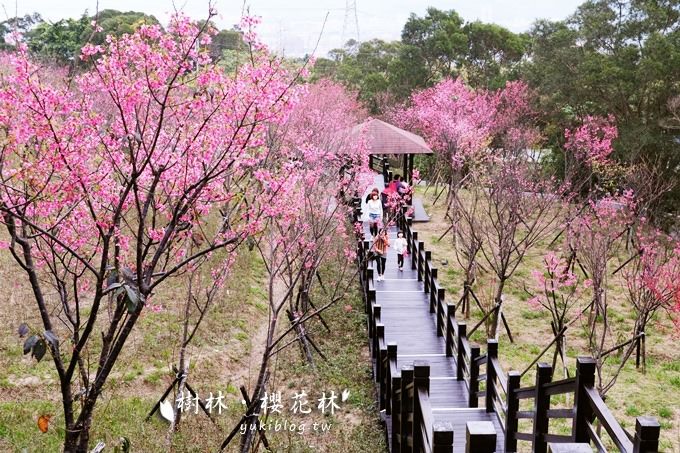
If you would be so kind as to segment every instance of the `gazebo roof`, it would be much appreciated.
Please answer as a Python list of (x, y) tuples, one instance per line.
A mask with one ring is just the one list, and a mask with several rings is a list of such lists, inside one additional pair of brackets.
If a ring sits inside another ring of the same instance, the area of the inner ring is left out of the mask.
[(351, 131), (352, 137), (358, 138), (363, 133), (372, 154), (388, 154), (392, 155), (415, 154), (432, 154), (433, 152), (427, 145), (422, 137), (380, 120), (376, 119), (371, 119), (353, 127)]

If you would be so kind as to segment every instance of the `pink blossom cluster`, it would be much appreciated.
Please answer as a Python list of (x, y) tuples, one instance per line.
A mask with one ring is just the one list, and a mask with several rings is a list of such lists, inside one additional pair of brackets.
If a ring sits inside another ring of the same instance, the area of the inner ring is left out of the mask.
[(451, 163), (454, 167), (461, 167), (468, 156), (478, 155), (490, 144), (492, 125), (489, 120), (495, 115), (494, 106), (491, 98), (487, 92), (478, 93), (469, 87), (460, 79), (447, 79), (432, 87), (413, 94), (409, 106), (394, 114), (396, 121), (403, 127), (417, 131), (424, 136), (429, 146), (439, 151), (450, 155)]
[[(8, 227), (31, 237), (37, 266), (63, 262), (73, 272), (124, 265), (151, 283), (153, 273), (187, 264), (186, 259), (202, 247), (213, 248), (237, 238), (260, 231), (261, 217), (269, 213), (266, 202), (258, 203), (264, 213), (241, 208), (239, 200), (258, 197), (269, 200), (303, 178), (294, 172), (269, 178), (258, 172), (267, 158), (267, 139), (270, 129), (287, 122), (303, 91), (292, 85), (293, 76), (260, 47), (250, 62), (241, 66), (236, 78), (211, 62), (206, 46), (214, 30), (200, 31), (194, 22), (182, 15), (176, 15), (165, 32), (157, 25), (143, 25), (133, 34), (107, 38), (106, 45), (83, 47), (82, 58), (90, 66), (72, 80), (64, 80), (61, 73), (39, 66), (24, 49), (1, 57), (6, 73), (0, 84), (0, 120), (6, 140), (0, 158), (0, 207)], [(228, 212), (220, 229), (205, 227)], [(258, 185), (247, 182), (254, 173)], [(233, 204), (240, 208), (223, 210)], [(249, 28), (256, 22), (247, 20)]]
[(541, 289), (541, 293), (528, 300), (529, 305), (535, 308), (545, 307), (551, 310), (555, 308), (560, 309), (552, 304), (562, 304), (573, 301), (573, 297), (577, 291), (578, 277), (570, 270), (568, 262), (564, 258), (558, 257), (554, 252), (550, 252), (543, 257), (544, 268), (539, 270), (537, 269), (532, 270), (532, 275), (537, 286)]
[(267, 232), (276, 231), (276, 235), (269, 238), (270, 248), (277, 252), (269, 256), (273, 263), (285, 263), (288, 268), (311, 272), (316, 270), (324, 257), (337, 252), (343, 258), (354, 259), (354, 242), (350, 239), (357, 233), (356, 226), (348, 222), (350, 211), (343, 203), (342, 196), (351, 197), (355, 191), (362, 191), (367, 177), (373, 177), (368, 166), (368, 149), (362, 140), (353, 140), (350, 134), (351, 129), (365, 114), (356, 101), (356, 96), (335, 82), (324, 80), (301, 87), (299, 102), (285, 123), (271, 133), (267, 160), (256, 176), (273, 195), (270, 199), (262, 200), (267, 206), (253, 206), (256, 210), (264, 212), (262, 228)]
[(572, 130), (566, 129), (564, 133), (566, 141), (565, 148), (571, 152), (580, 160), (584, 161), (590, 165), (607, 163), (613, 150), (613, 142), (618, 136), (618, 131), (613, 114), (606, 117), (592, 116), (586, 116), (581, 125)]
[(396, 111), (392, 115), (401, 126), (416, 131), (424, 136), (429, 146), (439, 153), (447, 153), (453, 168), (459, 168), (472, 161), (485, 159), (490, 148), (499, 147), (507, 151), (517, 152), (534, 145), (540, 137), (532, 123), (534, 115), (530, 105), (531, 96), (527, 86), (521, 82), (508, 82), (504, 88), (495, 92), (483, 90), (475, 90), (468, 86), (460, 79), (447, 79), (434, 86), (416, 93), (411, 98), (408, 106)]
[(659, 231), (651, 228), (640, 228), (641, 232), (637, 233), (638, 253), (636, 265), (624, 268), (623, 273), (630, 294), (638, 300), (632, 301), (637, 305), (646, 303), (680, 312), (680, 244), (674, 241)]

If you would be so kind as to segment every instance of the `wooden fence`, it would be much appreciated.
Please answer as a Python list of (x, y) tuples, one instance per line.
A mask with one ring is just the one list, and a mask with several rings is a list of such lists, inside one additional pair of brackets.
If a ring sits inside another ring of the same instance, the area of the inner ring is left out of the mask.
[[(552, 382), (553, 370), (549, 364), (537, 363), (535, 382), (531, 387), (520, 387), (520, 373), (515, 371), (505, 372), (500, 365), (498, 342), (488, 339), (484, 351), (480, 345), (469, 342), (466, 323), (457, 319), (455, 304), (446, 302), (445, 291), (437, 280), (438, 269), (433, 265), (431, 252), (426, 250), (404, 209), (397, 223), (407, 239), (412, 269), (417, 270), (418, 280), (423, 282), (424, 290), (429, 296), (429, 310), (436, 318), (436, 334), (445, 338), (445, 354), (455, 358), (457, 380), (466, 382), (468, 407), (481, 407), (496, 414), (504, 432), (505, 452), (517, 452), (518, 441), (529, 441), (533, 452), (561, 451), (560, 444), (571, 444), (572, 452), (591, 444), (601, 452), (607, 452), (601, 432), (605, 431), (619, 451), (627, 453), (658, 452), (660, 426), (653, 417), (637, 417), (634, 434), (627, 432), (616, 420), (595, 387), (595, 360), (588, 357), (578, 357), (575, 377)], [(368, 259), (369, 241), (359, 240), (357, 247), (357, 261), (361, 267), (360, 276), (368, 322), (368, 332), (380, 407), (385, 413), (391, 426), (391, 452), (434, 452), (441, 453), (453, 451), (453, 429), (450, 424), (435, 424), (429, 400), (429, 368), (426, 363), (417, 363), (397, 369), (397, 344), (385, 344), (385, 327), (381, 320), (381, 306), (377, 304), (373, 269)], [(550, 434), (550, 420), (571, 419), (571, 434), (565, 435)], [(569, 394), (572, 404), (565, 408), (551, 408), (551, 396)], [(519, 420), (530, 420), (532, 428), (523, 433), (519, 431)], [(360, 220), (360, 199), (354, 199), (354, 221)], [(468, 431), (467, 452), (484, 453), (480, 450), (471, 450), (474, 440)], [(525, 406), (533, 406), (533, 410), (519, 410), (522, 400), (527, 400)]]

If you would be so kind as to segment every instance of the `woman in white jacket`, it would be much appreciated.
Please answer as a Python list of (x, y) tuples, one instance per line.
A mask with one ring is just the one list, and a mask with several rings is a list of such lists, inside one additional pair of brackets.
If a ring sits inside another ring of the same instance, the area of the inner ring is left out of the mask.
[(381, 201), (378, 193), (373, 193), (371, 199), (367, 203), (367, 207), (369, 218), (369, 225), (372, 236), (377, 236), (378, 232), (378, 223), (383, 216), (382, 202)]

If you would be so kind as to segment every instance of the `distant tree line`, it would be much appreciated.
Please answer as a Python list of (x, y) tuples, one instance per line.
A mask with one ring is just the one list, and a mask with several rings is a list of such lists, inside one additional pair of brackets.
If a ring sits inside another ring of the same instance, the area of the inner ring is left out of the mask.
[[(81, 48), (87, 43), (104, 44), (108, 35), (119, 37), (125, 34), (132, 34), (143, 24), (160, 24), (155, 16), (133, 11), (123, 12), (111, 9), (106, 9), (90, 16), (87, 12), (77, 19), (69, 18), (53, 22), (45, 21), (39, 13), (28, 14), (22, 17), (10, 19), (0, 23), (0, 48), (6, 50), (13, 48), (15, 43), (14, 32), (19, 33), (34, 55), (44, 60), (61, 65), (74, 65), (78, 63)], [(222, 59), (226, 53), (244, 48), (241, 32), (235, 28), (219, 30), (212, 38), (210, 53), (214, 60)], [(211, 23), (212, 28), (217, 28)]]
[[(432, 86), (447, 78), (460, 78), (473, 88), (500, 89), (507, 81), (522, 80), (533, 90), (545, 142), (542, 146), (559, 151), (564, 149), (564, 131), (583, 123), (589, 116), (614, 116), (620, 135), (615, 144), (614, 160), (622, 166), (609, 168), (605, 177), (595, 180), (595, 186), (605, 191), (620, 187), (626, 178), (648, 179), (647, 174), (666, 182), (670, 190), (657, 199), (650, 215), (663, 215), (663, 223), (676, 223), (680, 198), (680, 60), (680, 0), (588, 0), (563, 21), (538, 20), (526, 33), (515, 33), (499, 25), (477, 21), (467, 22), (456, 12), (429, 8), (424, 16), (411, 15), (403, 27), (401, 40), (391, 42), (375, 39), (362, 42), (352, 40), (316, 61), (312, 78), (337, 80), (358, 93), (359, 98), (374, 115), (379, 115), (406, 101), (414, 91)], [(63, 65), (79, 65), (79, 49), (87, 42), (102, 43), (108, 33), (117, 36), (132, 32), (143, 23), (159, 23), (155, 17), (138, 12), (104, 10), (95, 15), (100, 31), (91, 26), (95, 16), (84, 14), (80, 19), (63, 19), (53, 23), (45, 21), (37, 13), (0, 22), (0, 49), (13, 47), (12, 31), (19, 32), (32, 52), (45, 59)], [(211, 56), (230, 69), (239, 67), (245, 57), (241, 50), (246, 49), (240, 31), (235, 27), (217, 32), (211, 43)], [(552, 152), (549, 163), (559, 169), (565, 166), (564, 153)], [(631, 175), (630, 168), (641, 170)]]
[[(357, 90), (361, 99), (374, 114), (381, 114), (407, 99), (412, 91), (432, 86), (447, 77), (461, 78), (473, 88), (499, 89), (512, 80), (524, 80), (535, 93), (536, 107), (546, 141), (544, 146), (556, 150), (563, 150), (565, 130), (582, 123), (589, 116), (614, 116), (620, 132), (613, 157), (622, 167), (609, 167), (607, 177), (598, 181), (603, 191), (621, 186), (626, 178), (646, 179), (652, 174), (672, 187), (658, 199), (650, 214), (663, 215), (662, 223), (676, 223), (680, 194), (680, 0), (590, 0), (583, 3), (571, 16), (561, 21), (538, 20), (527, 33), (514, 33), (496, 24), (464, 21), (457, 12), (429, 8), (423, 17), (412, 14), (403, 27), (401, 41), (388, 42), (378, 39), (362, 42), (350, 41), (317, 61), (314, 76), (334, 78)], [(553, 152), (550, 163), (558, 168), (564, 166), (564, 153)]]

